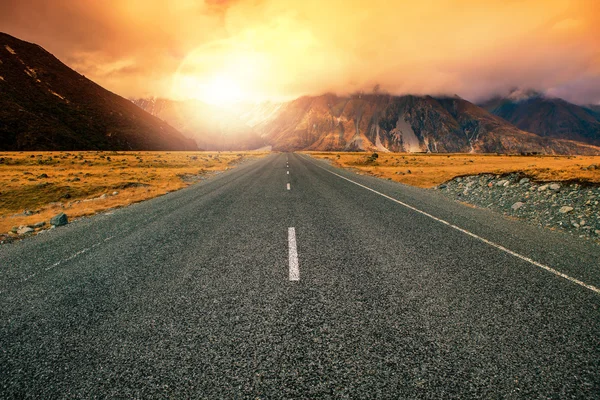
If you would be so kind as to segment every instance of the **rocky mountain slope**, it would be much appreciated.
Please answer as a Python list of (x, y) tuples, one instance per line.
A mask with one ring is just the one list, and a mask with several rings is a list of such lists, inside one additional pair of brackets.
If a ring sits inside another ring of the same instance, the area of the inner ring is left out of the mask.
[(600, 120), (600, 105), (587, 105), (585, 108), (592, 111), (595, 115), (597, 115)]
[(405, 96), (394, 96), (386, 94), (357, 94), (345, 97), (329, 94), (315, 97), (303, 97), (282, 105), (272, 117), (254, 127), (275, 150), (358, 150), (428, 152), (532, 153), (569, 154), (600, 154), (599, 148), (571, 141), (545, 138), (521, 130), (506, 121), (467, 101), (457, 97)]
[(481, 104), (481, 106), (490, 112), (510, 122), (519, 128), (546, 137), (573, 140), (600, 146), (600, 112), (597, 108), (580, 106), (557, 98), (550, 98), (533, 91), (514, 91), (506, 97), (496, 97)]
[(259, 110), (248, 105), (239, 105), (233, 109), (218, 107), (196, 100), (179, 101), (157, 98), (133, 99), (133, 103), (149, 113), (165, 121), (196, 142), (199, 147), (208, 150), (253, 150), (266, 146), (264, 139), (254, 130), (252, 125), (254, 118), (263, 121), (265, 117)]
[(22, 41), (7, 34), (0, 33), (0, 150), (195, 150), (198, 146), (175, 129), (163, 121), (145, 112), (126, 99), (104, 89), (68, 67), (40, 46)]

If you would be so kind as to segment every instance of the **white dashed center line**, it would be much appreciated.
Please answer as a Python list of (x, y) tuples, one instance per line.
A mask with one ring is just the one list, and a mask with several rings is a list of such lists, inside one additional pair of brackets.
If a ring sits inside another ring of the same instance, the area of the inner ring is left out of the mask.
[(289, 175), (289, 171), (287, 171), (287, 175)]
[(291, 190), (291, 186), (290, 183), (287, 183), (287, 190)]
[(288, 227), (288, 235), (289, 257), (289, 281), (299, 281), (299, 268), (296, 241), (295, 227)]

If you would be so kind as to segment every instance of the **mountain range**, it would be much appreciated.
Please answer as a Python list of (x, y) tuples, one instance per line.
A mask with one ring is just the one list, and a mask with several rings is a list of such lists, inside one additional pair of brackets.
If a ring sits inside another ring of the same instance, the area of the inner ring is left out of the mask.
[(479, 106), (459, 97), (396, 95), (381, 93), (360, 93), (344, 96), (333, 94), (301, 97), (291, 101), (279, 103), (238, 104), (230, 107), (217, 107), (197, 100), (179, 101), (156, 98), (127, 100), (101, 87), (65, 65), (40, 46), (0, 33), (0, 150), (197, 150), (249, 150), (268, 147), (278, 150), (448, 152), (573, 154), (600, 154), (598, 127), (600, 123), (599, 108), (577, 106), (558, 99), (535, 96), (495, 98)]
[(183, 135), (164, 121), (145, 112), (126, 99), (106, 90), (68, 67), (40, 46), (20, 40), (0, 32), (0, 150), (197, 150), (197, 144)]
[(495, 97), (481, 104), (482, 108), (510, 122), (519, 128), (539, 135), (544, 137), (574, 140), (595, 145), (600, 145), (600, 106), (582, 106), (570, 103), (562, 99), (549, 97), (534, 91), (513, 90), (507, 97)]
[(384, 94), (360, 94), (344, 97), (329, 95), (301, 98), (284, 105), (275, 118), (260, 126), (260, 130), (275, 149), (288, 150), (304, 149), (309, 150), (366, 150), (424, 152), (445, 152), (556, 153), (595, 153), (597, 149), (571, 141), (544, 138), (521, 130), (506, 121), (459, 97), (399, 96)]
[[(395, 96), (387, 94), (357, 94), (346, 96), (327, 94), (318, 96), (305, 96), (289, 102), (238, 105), (235, 112), (222, 109), (216, 112), (214, 107), (198, 101), (178, 102), (162, 99), (139, 99), (133, 101), (152, 114), (160, 117), (194, 138), (202, 148), (217, 148), (214, 143), (226, 143), (215, 138), (241, 137), (235, 132), (246, 132), (243, 141), (238, 142), (238, 147), (248, 148), (269, 145), (275, 150), (362, 151), (517, 153), (572, 154), (600, 154), (599, 148), (575, 141), (544, 137), (522, 130), (505, 120), (472, 103), (458, 97), (404, 96)], [(219, 125), (219, 132), (208, 125), (211, 115), (228, 123)]]
[(192, 139), (201, 148), (207, 150), (252, 150), (266, 146), (264, 139), (249, 126), (250, 121), (243, 117), (238, 107), (235, 111), (225, 108), (216, 106), (197, 100), (180, 101), (158, 98), (132, 99), (132, 102), (147, 112), (167, 122), (186, 136)]

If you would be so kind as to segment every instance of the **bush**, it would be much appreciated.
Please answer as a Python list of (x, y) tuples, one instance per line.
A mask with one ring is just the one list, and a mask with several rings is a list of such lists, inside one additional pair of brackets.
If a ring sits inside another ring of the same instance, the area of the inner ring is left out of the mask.
[(366, 163), (372, 163), (376, 161), (378, 159), (379, 155), (376, 153), (372, 153), (368, 158), (367, 156)]

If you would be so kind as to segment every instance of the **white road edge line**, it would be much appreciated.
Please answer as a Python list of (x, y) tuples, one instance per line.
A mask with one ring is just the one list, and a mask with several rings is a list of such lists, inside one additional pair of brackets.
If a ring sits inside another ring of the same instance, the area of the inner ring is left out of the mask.
[(486, 239), (466, 230), (434, 216), (424, 211), (418, 209), (410, 205), (368, 187), (320, 166), (309, 160), (314, 165), (336, 176), (379, 195), (412, 210), (428, 217), (470, 236), (520, 259), (528, 262), (533, 265), (538, 267), (590, 290), (600, 295), (600, 288), (585, 283), (546, 265), (540, 263), (530, 258), (517, 253), (503, 246)]
[(291, 186), (290, 183), (287, 183), (287, 190), (291, 190)]
[(288, 227), (288, 235), (289, 257), (289, 281), (299, 281), (299, 268), (296, 241), (295, 227)]
[[(48, 271), (66, 262), (70, 261), (78, 256), (87, 252), (99, 246), (104, 242), (106, 242), (114, 238), (114, 235), (106, 238), (101, 242), (95, 244), (87, 248), (80, 250), (72, 255), (49, 266), (43, 269), (44, 271)], [(25, 282), (33, 278), (38, 274), (36, 272), (32, 274), (21, 280), (21, 282)]]

